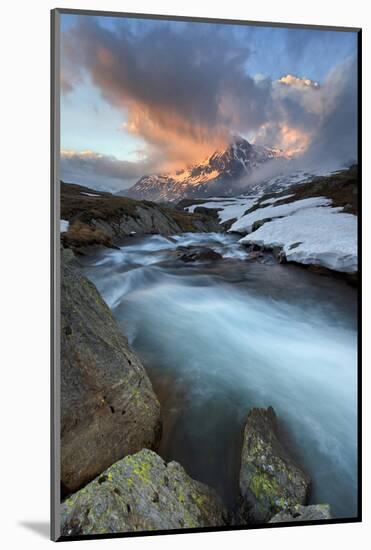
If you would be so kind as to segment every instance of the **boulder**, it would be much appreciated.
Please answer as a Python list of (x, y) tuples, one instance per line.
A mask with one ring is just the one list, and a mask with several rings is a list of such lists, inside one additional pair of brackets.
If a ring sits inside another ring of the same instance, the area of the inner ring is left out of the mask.
[(209, 487), (189, 477), (183, 468), (176, 462), (167, 463), (153, 451), (144, 449), (136, 454), (128, 456), (117, 462), (84, 488), (67, 499), (61, 506), (61, 535), (66, 536), (127, 532), (222, 526), (226, 525), (226, 512), (217, 494)]
[(139, 359), (131, 349), (110, 311), (93, 284), (81, 274), (70, 254), (62, 250), (61, 257), (61, 400), (61, 473), (62, 493), (67, 494), (75, 491), (95, 477), (109, 466), (126, 455), (136, 452), (144, 447), (156, 448), (161, 434), (160, 407), (149, 379)]
[(210, 248), (201, 246), (180, 246), (176, 248), (175, 254), (177, 258), (185, 262), (206, 261), (213, 261), (222, 259), (222, 255)]
[(277, 418), (273, 408), (269, 407), (268, 409), (253, 408), (250, 412), (245, 423), (239, 482), (239, 522), (244, 523), (262, 523), (267, 522), (275, 515), (281, 511), (285, 511), (298, 504), (306, 504), (310, 486), (310, 478), (298, 465), (290, 454), (279, 432)]
[(98, 246), (104, 246), (110, 248), (115, 248), (112, 242), (111, 236), (107, 235), (103, 230), (98, 228), (93, 225), (89, 225), (79, 221), (69, 224), (68, 230), (61, 234), (61, 240), (64, 246), (64, 247), (73, 249), (78, 254), (82, 252), (85, 247)]
[(330, 506), (327, 504), (319, 504), (306, 506), (297, 505), (289, 509), (290, 510), (280, 512), (273, 517), (268, 523), (293, 522), (308, 521), (327, 520), (331, 520)]

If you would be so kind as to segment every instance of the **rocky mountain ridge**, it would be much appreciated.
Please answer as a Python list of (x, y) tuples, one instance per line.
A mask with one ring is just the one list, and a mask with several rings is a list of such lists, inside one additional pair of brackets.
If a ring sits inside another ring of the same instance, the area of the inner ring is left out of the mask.
[(236, 138), (228, 148), (222, 151), (217, 151), (204, 161), (174, 173), (156, 174), (143, 176), (135, 185), (128, 190), (118, 193), (132, 198), (159, 201), (163, 200), (172, 201), (187, 197), (197, 197), (208, 196), (214, 193), (221, 193), (225, 195), (232, 195), (236, 193), (236, 183), (249, 178), (257, 168), (270, 161), (281, 159), (289, 160), (288, 156), (281, 150), (251, 144), (243, 138)]

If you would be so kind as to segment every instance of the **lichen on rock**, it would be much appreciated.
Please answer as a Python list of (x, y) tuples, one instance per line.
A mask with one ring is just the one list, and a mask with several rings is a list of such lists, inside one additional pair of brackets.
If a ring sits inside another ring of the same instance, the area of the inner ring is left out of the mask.
[(268, 522), (274, 515), (283, 510), (287, 510), (298, 504), (306, 504), (310, 485), (310, 478), (296, 463), (281, 439), (278, 431), (277, 418), (273, 408), (269, 406), (268, 410), (256, 408), (250, 411), (245, 424), (239, 483), (239, 491), (238, 522), (243, 523), (259, 523)]
[(143, 449), (142, 451), (124, 458), (114, 464), (85, 487), (67, 499), (61, 506), (61, 533), (65, 536), (141, 531), (164, 530), (220, 526), (225, 525), (227, 513), (216, 493), (209, 487), (189, 477), (183, 468), (176, 462), (167, 463), (153, 451)]
[(327, 520), (331, 519), (330, 506), (327, 504), (318, 504), (314, 505), (305, 506), (297, 505), (289, 509), (290, 510), (280, 512), (273, 517), (269, 522), (270, 523), (293, 522), (310, 521)]

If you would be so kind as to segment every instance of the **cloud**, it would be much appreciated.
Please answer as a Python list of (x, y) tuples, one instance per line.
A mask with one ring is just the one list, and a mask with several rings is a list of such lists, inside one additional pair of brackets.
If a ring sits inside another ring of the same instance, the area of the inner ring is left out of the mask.
[[(145, 159), (138, 163), (121, 161), (95, 153), (90, 156), (82, 153), (62, 159), (63, 164), (78, 171), (103, 176), (103, 170), (112, 181), (127, 180), (142, 176), (147, 172), (172, 170), (203, 159), (216, 150), (226, 146), (233, 134), (254, 135), (254, 142), (283, 148), (290, 154), (315, 159), (326, 154), (332, 157), (352, 156), (356, 146), (356, 59), (351, 58), (332, 70), (322, 83), (287, 72), (275, 81), (260, 74), (252, 78), (247, 72), (251, 52), (243, 34), (228, 26), (161, 22), (142, 22), (141, 27), (125, 22), (110, 28), (101, 26), (95, 17), (83, 17), (79, 23), (62, 35), (62, 88), (67, 94), (84, 79), (90, 80), (109, 104), (121, 110), (123, 118), (122, 130), (141, 137), (145, 143)], [(314, 40), (309, 40), (306, 51), (312, 46)]]
[(334, 68), (328, 75), (322, 87), (321, 96), (321, 110), (318, 117), (318, 123), (316, 130), (305, 154), (305, 159), (310, 163), (333, 164), (339, 162), (345, 163), (357, 159), (357, 106), (357, 65), (355, 57), (351, 57)]
[(277, 81), (281, 84), (288, 85), (286, 86), (305, 87), (310, 87), (317, 88), (319, 87), (319, 83), (313, 80), (306, 78), (302, 78), (289, 74), (285, 75), (287, 76), (283, 76)]
[(271, 122), (262, 126), (259, 131), (254, 140), (254, 143), (261, 144), (267, 144), (267, 143), (284, 150), (288, 156), (293, 157), (304, 153), (307, 149), (312, 138), (312, 132), (308, 127), (302, 128), (288, 125), (286, 122)]
[(283, 148), (290, 154), (301, 157), (303, 162), (312, 164), (324, 162), (330, 164), (342, 163), (357, 158), (357, 65), (355, 57), (350, 57), (332, 69), (322, 84), (292, 75), (287, 75), (273, 83), (272, 90), (272, 103), (274, 107), (269, 117), (269, 121), (261, 126), (255, 137), (255, 141), (259, 143), (273, 143)]
[(186, 162), (213, 152), (216, 148), (224, 146), (229, 140), (231, 128), (236, 132), (256, 130), (266, 118), (270, 94), (270, 81), (257, 82), (246, 73), (245, 66), (249, 58), (249, 49), (233, 31), (219, 26), (165, 23), (149, 26), (147, 32), (138, 34), (130, 26), (118, 27), (114, 31), (102, 27), (93, 19), (85, 19), (65, 34), (63, 40), (63, 58), (67, 68), (71, 63), (78, 64), (109, 103), (122, 109), (127, 119), (125, 130), (141, 136), (164, 160)]
[(284, 149), (286, 153), (292, 156), (303, 154), (307, 149), (319, 124), (322, 111), (322, 89), (319, 83), (312, 80), (299, 77), (289, 74), (278, 79), (272, 83), (271, 94), (271, 108), (268, 114), (267, 121), (262, 124), (255, 136), (254, 141), (261, 144), (269, 144)]
[(114, 191), (120, 190), (129, 187), (145, 173), (153, 171), (153, 166), (146, 160), (139, 162), (133, 162), (120, 160), (113, 156), (100, 154), (89, 150), (80, 152), (69, 150), (62, 150), (60, 157), (60, 171), (62, 180), (76, 182), (83, 184), (88, 184), (96, 188), (107, 189)]

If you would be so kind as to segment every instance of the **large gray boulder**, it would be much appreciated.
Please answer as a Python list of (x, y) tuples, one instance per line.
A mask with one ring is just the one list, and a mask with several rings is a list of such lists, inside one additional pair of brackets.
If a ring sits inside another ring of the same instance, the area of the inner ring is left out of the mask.
[(289, 509), (290, 510), (280, 512), (273, 517), (268, 523), (294, 522), (311, 521), (323, 520), (327, 520), (331, 519), (330, 506), (327, 504), (319, 504), (306, 506), (297, 505)]
[(82, 275), (67, 252), (62, 250), (61, 273), (61, 473), (62, 493), (67, 494), (75, 491), (95, 477), (113, 463), (128, 454), (134, 453), (143, 448), (156, 448), (161, 434), (160, 407), (142, 363), (129, 346), (107, 306), (92, 283)]
[(306, 504), (310, 486), (310, 478), (296, 463), (279, 435), (276, 414), (271, 406), (267, 409), (254, 408), (250, 412), (245, 423), (239, 483), (239, 522), (244, 523), (261, 523), (268, 522), (274, 515), (283, 510), (287, 510), (298, 504)]
[(114, 464), (88, 485), (67, 499), (61, 506), (61, 534), (65, 536), (140, 531), (163, 530), (204, 527), (222, 526), (226, 524), (226, 512), (219, 498), (212, 489), (188, 476), (182, 466), (175, 462), (165, 463), (155, 452), (145, 449), (134, 455), (128, 456)]

